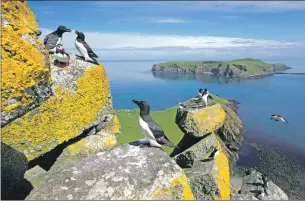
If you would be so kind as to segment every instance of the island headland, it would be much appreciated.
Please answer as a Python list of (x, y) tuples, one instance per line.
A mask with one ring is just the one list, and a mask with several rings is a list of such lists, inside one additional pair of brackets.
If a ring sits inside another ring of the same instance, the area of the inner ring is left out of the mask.
[(234, 78), (247, 78), (265, 76), (273, 75), (277, 72), (281, 72), (290, 69), (292, 69), (284, 64), (276, 63), (278, 64), (270, 64), (266, 63), (259, 59), (245, 58), (246, 59), (241, 59), (229, 61), (196, 61), (174, 62), (169, 62), (156, 64), (152, 67), (151, 72), (178, 73), (182, 73), (205, 74), (209, 74), (217, 76), (222, 76)]

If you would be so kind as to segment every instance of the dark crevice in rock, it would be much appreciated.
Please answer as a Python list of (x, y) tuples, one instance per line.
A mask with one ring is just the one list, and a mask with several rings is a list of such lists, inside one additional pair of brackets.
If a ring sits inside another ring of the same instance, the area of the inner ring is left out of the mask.
[[(12, 190), (9, 194), (5, 195), (2, 194), (1, 197), (2, 200), (25, 200), (25, 199), (30, 193), (33, 189), (33, 187), (31, 183), (25, 179), (23, 179), (17, 183), (12, 189)], [(1, 191), (3, 192), (2, 188)], [(2, 186), (3, 188), (3, 185)]]
[(170, 157), (173, 157), (181, 153), (192, 146), (197, 143), (201, 140), (207, 137), (213, 133), (209, 133), (201, 137), (194, 137), (190, 135), (187, 134), (186, 133), (178, 144), (178, 147), (174, 149), (172, 153), (171, 152)]
[(63, 143), (55, 147), (55, 148), (48, 152), (35, 159), (31, 160), (28, 164), (28, 169), (30, 169), (36, 166), (37, 165), (47, 171), (50, 170), (50, 169), (56, 161), (57, 159), (66, 147), (79, 141), (89, 135), (91, 131), (95, 129), (95, 126), (92, 126), (87, 129), (83, 131), (83, 133), (78, 136)]

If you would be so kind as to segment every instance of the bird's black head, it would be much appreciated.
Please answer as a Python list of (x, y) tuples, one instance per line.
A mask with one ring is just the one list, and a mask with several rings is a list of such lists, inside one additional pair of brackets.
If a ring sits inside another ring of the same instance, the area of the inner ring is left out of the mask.
[(65, 52), (64, 48), (62, 44), (58, 44), (57, 46), (56, 44), (56, 53), (60, 53), (64, 54)]
[(145, 101), (144, 101), (133, 99), (132, 102), (138, 105), (140, 109), (140, 113), (141, 115), (145, 115), (149, 114), (150, 110), (150, 105)]
[(85, 35), (83, 33), (76, 30), (75, 33), (77, 34), (77, 38), (84, 40), (85, 40)]
[(57, 28), (57, 32), (62, 33), (60, 34), (67, 32), (71, 32), (71, 29), (68, 28), (62, 25), (61, 25)]
[(208, 91), (206, 87), (204, 91), (207, 92)]
[(199, 90), (199, 93), (201, 93), (203, 89), (201, 87)]

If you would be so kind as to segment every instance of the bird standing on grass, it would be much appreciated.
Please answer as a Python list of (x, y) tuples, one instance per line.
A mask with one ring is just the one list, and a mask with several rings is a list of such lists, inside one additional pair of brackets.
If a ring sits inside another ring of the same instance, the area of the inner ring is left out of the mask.
[(147, 102), (133, 99), (132, 102), (138, 105), (140, 109), (140, 115), (139, 119), (140, 127), (144, 136), (145, 136), (151, 146), (161, 148), (162, 144), (163, 145), (170, 147), (177, 147), (176, 145), (169, 141), (169, 140), (166, 136), (163, 130), (151, 117), (149, 113), (150, 111), (150, 107), (148, 103)]

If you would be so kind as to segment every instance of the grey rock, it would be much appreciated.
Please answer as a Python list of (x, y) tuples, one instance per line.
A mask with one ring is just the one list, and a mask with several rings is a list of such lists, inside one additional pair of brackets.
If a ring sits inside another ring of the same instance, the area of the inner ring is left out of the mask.
[(36, 165), (36, 166), (26, 171), (25, 175), (24, 176), (25, 179), (30, 182), (33, 187), (36, 188), (45, 177), (45, 176), (47, 172), (47, 171), (41, 168), (40, 166)]
[(259, 200), (251, 194), (241, 194), (233, 193), (235, 194), (231, 194), (231, 200)]
[(136, 200), (141, 198), (144, 199), (165, 199), (169, 200), (176, 199), (181, 199), (185, 185), (173, 185), (172, 180), (184, 177), (184, 172), (167, 154), (160, 149), (156, 148), (139, 148), (139, 147), (125, 144), (113, 150), (96, 154), (82, 159), (76, 160), (57, 166), (53, 166), (47, 175), (45, 179), (38, 187), (34, 189), (26, 199), (29, 200), (44, 199), (61, 200), (72, 199), (79, 200), (130, 199)]
[(11, 193), (11, 191), (14, 187), (16, 185), (23, 179), (24, 173), (25, 173), (27, 169), (28, 161), (26, 157), (23, 153), (19, 152), (11, 147), (1, 142), (1, 187), (2, 197), (3, 197)]
[(209, 135), (198, 142), (192, 146), (181, 153), (173, 157), (174, 159), (180, 167), (185, 168), (189, 168), (193, 166), (195, 161), (203, 160), (209, 157), (209, 156), (215, 148), (216, 146), (216, 139), (217, 141), (215, 134), (211, 134)]

